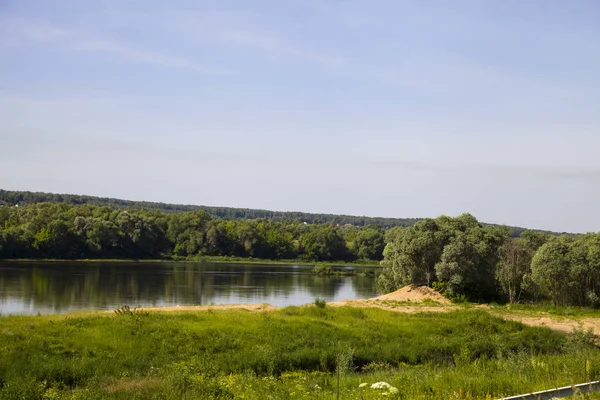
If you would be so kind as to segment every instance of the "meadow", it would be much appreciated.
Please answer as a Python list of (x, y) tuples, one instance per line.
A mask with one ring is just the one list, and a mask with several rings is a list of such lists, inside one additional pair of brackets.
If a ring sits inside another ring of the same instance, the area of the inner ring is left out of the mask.
[[(582, 330), (566, 336), (546, 328), (530, 327), (492, 315), (482, 310), (462, 310), (438, 313), (404, 314), (373, 308), (331, 307), (323, 303), (271, 311), (218, 310), (178, 312), (150, 312), (123, 308), (117, 313), (89, 313), (43, 316), (5, 316), (0, 318), (0, 399), (333, 399), (338, 392), (341, 399), (395, 398), (400, 399), (459, 399), (492, 398), (582, 382), (600, 377), (600, 352), (594, 345), (590, 334)], [(395, 389), (370, 389), (374, 382), (390, 383)]]

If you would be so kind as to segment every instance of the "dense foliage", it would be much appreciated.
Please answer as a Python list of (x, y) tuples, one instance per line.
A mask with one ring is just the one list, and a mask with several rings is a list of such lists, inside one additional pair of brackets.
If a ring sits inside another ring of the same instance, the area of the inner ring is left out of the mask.
[(396, 399), (459, 399), (494, 398), (573, 383), (597, 378), (600, 352), (581, 335), (570, 338), (546, 328), (534, 328), (493, 316), (486, 312), (464, 310), (445, 313), (403, 314), (377, 309), (325, 307), (290, 307), (276, 311), (256, 313), (212, 310), (201, 312), (150, 313), (123, 308), (113, 315), (80, 315), (0, 318), (0, 398), (5, 399), (285, 399), (332, 399), (336, 390), (336, 371), (340, 371), (340, 399), (382, 399), (381, 392), (359, 388), (360, 382), (386, 381), (398, 388), (398, 393), (386, 393)]
[(185, 258), (199, 256), (230, 256), (269, 259), (294, 259), (299, 258), (318, 261), (348, 261), (362, 259), (378, 260), (382, 258), (384, 232), (382, 228), (375, 226), (356, 227), (352, 226), (336, 226), (329, 224), (307, 224), (295, 221), (241, 220), (215, 219), (203, 210), (178, 213), (165, 213), (158, 210), (118, 209), (104, 206), (38, 203), (19, 207), (0, 206), (0, 258), (57, 258), (61, 259), (104, 258), (148, 259), (155, 258)]
[[(20, 206), (44, 202), (55, 203), (64, 203), (74, 205), (86, 205), (105, 206), (118, 209), (134, 209), (157, 210), (168, 213), (199, 211), (205, 211), (214, 218), (235, 219), (264, 219), (270, 221), (292, 221), (318, 224), (349, 225), (359, 226), (376, 225), (383, 228), (412, 226), (422, 218), (392, 218), (357, 216), (330, 214), (308, 213), (291, 211), (287, 212), (241, 208), (171, 204), (158, 202), (136, 201), (82, 195), (19, 191), (9, 191), (0, 189), (0, 205), (12, 206), (16, 205)], [(518, 237), (526, 230), (525, 228), (508, 226), (511, 237)]]
[(407, 284), (427, 285), (439, 288), (452, 298), (479, 300), (506, 300), (511, 301), (547, 299), (557, 305), (600, 306), (600, 234), (554, 236), (542, 232), (524, 231), (519, 238), (512, 238), (506, 228), (482, 225), (471, 215), (465, 214), (455, 218), (443, 216), (436, 219), (425, 219), (408, 228), (393, 228), (387, 232), (382, 272), (378, 278), (378, 284), (383, 291), (390, 291)]
[(600, 234), (587, 234), (576, 238), (566, 237), (559, 237), (542, 245), (533, 257), (531, 265), (531, 279), (533, 292), (551, 299), (554, 304), (559, 305), (600, 306)]
[(175, 212), (205, 211), (213, 217), (229, 219), (263, 219), (273, 221), (297, 221), (311, 223), (350, 224), (356, 226), (377, 225), (382, 227), (403, 226), (410, 226), (420, 219), (414, 218), (386, 218), (297, 212), (285, 212), (255, 209), (171, 204), (156, 202), (136, 201), (80, 195), (19, 191), (9, 191), (0, 189), (0, 205), (25, 205), (45, 202), (56, 203), (64, 203), (74, 205), (84, 205), (109, 206), (113, 208), (127, 208), (157, 210), (170, 213)]
[(377, 281), (386, 292), (407, 284), (430, 285), (435, 284), (442, 288), (449, 295), (454, 297), (465, 296), (469, 298), (484, 299), (495, 292), (495, 270), (500, 255), (499, 248), (508, 237), (508, 232), (500, 228), (490, 226), (484, 227), (471, 215), (465, 214), (455, 218), (443, 216), (436, 219), (425, 219), (419, 222), (413, 227), (402, 229), (395, 228), (388, 232), (388, 243), (384, 251), (384, 270)]

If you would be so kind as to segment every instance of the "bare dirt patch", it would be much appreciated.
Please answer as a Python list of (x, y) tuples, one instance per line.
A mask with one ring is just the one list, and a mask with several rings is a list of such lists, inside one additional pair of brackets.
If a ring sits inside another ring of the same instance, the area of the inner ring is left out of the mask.
[(275, 306), (264, 303), (260, 304), (243, 304), (221, 305), (197, 306), (178, 306), (156, 307), (142, 308), (139, 310), (148, 311), (165, 311), (169, 312), (184, 311), (197, 311), (220, 310), (233, 310), (258, 311), (270, 311), (275, 310), (280, 308)]
[(341, 306), (346, 306), (364, 308), (368, 308), (373, 307), (396, 312), (412, 314), (414, 313), (437, 312), (447, 312), (459, 309), (457, 306), (434, 306), (422, 305), (415, 303), (415, 305), (408, 305), (404, 302), (386, 301), (371, 299), (366, 299), (362, 300), (349, 300), (337, 302), (327, 303), (328, 306), (338, 307)]
[(600, 319), (593, 318), (570, 319), (555, 317), (528, 317), (516, 315), (502, 315), (503, 319), (518, 321), (530, 326), (538, 326), (547, 327), (551, 329), (565, 333), (572, 333), (574, 329), (582, 329), (587, 330), (591, 328), (595, 334), (600, 333)]

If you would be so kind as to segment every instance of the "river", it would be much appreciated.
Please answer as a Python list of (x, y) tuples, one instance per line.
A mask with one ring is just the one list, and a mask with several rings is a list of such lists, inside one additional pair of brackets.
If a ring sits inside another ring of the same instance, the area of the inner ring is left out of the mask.
[(18, 262), (0, 261), (0, 312), (2, 316), (17, 314), (52, 314), (80, 310), (112, 310), (124, 305), (133, 307), (192, 305), (268, 303), (275, 306), (301, 305), (312, 302), (318, 297), (330, 301), (376, 297), (373, 278), (364, 276), (321, 276), (314, 274), (310, 266), (209, 263), (157, 262)]

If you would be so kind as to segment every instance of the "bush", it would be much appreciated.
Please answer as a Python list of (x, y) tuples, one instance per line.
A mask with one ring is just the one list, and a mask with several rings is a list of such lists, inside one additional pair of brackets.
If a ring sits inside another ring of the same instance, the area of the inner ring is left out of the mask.
[(318, 297), (317, 297), (314, 302), (314, 304), (317, 308), (324, 309), (326, 306), (326, 300), (322, 299)]
[(331, 265), (327, 264), (318, 264), (314, 267), (313, 272), (319, 275), (333, 275), (335, 272)]

